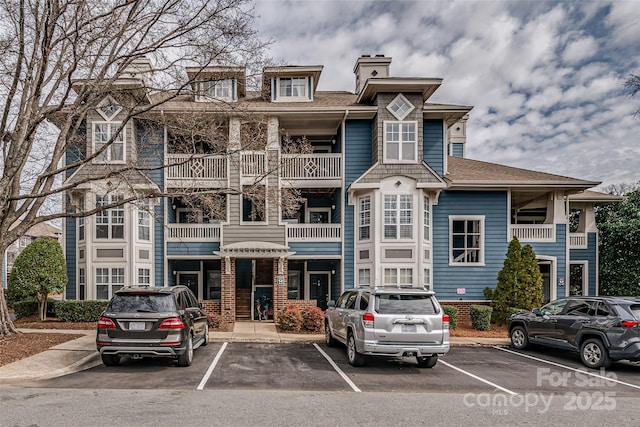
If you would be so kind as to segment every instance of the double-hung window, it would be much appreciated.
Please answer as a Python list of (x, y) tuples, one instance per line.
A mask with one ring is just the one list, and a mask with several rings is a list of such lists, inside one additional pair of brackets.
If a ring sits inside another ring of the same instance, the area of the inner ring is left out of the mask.
[(366, 286), (371, 285), (371, 270), (368, 268), (363, 268), (358, 270), (358, 285), (361, 286)]
[[(125, 219), (124, 206), (120, 205), (106, 209), (96, 213), (96, 238), (109, 239), (120, 239), (124, 238), (124, 221)], [(125, 198), (121, 195), (109, 195), (105, 196), (96, 196), (96, 206), (98, 207), (105, 206), (122, 201)]]
[(150, 283), (150, 269), (148, 268), (138, 268), (138, 284), (145, 285), (149, 285)]
[(279, 79), (279, 97), (300, 97), (302, 98), (306, 97), (307, 77), (283, 77)]
[(150, 240), (150, 215), (149, 211), (150, 209), (150, 205), (148, 201), (144, 200), (139, 203), (138, 210), (138, 239), (148, 241)]
[(478, 265), (484, 263), (484, 217), (450, 217), (450, 263), (455, 265), (466, 264)]
[(384, 268), (384, 286), (399, 286), (406, 285), (411, 286), (413, 283), (413, 268)]
[(371, 236), (370, 237), (371, 215), (371, 200), (370, 196), (367, 196), (359, 198), (359, 226), (358, 230), (359, 234), (359, 240), (369, 240)]
[(217, 99), (230, 101), (235, 100), (234, 87), (234, 79), (222, 79), (220, 80), (204, 81), (199, 83), (199, 88), (198, 101), (203, 100)]
[(115, 292), (124, 286), (124, 276), (125, 278), (124, 268), (96, 268), (96, 281), (97, 299), (106, 300), (111, 298)]
[[(125, 142), (124, 128), (118, 132), (122, 125), (122, 122), (93, 122), (93, 132), (94, 152), (99, 153), (96, 157), (96, 161), (101, 162), (122, 162), (125, 160), (124, 155), (124, 140)], [(104, 151), (99, 151), (104, 149)]]
[(417, 122), (401, 122), (389, 121), (384, 124), (385, 128), (384, 137), (384, 158), (385, 162), (415, 162), (417, 158)]
[(411, 239), (413, 235), (412, 233), (413, 227), (413, 199), (412, 195), (384, 195), (384, 239)]

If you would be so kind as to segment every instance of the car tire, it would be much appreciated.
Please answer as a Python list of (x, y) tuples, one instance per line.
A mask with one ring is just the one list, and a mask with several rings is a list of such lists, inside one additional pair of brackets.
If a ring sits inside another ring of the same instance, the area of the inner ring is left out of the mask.
[(116, 355), (106, 354), (102, 354), (101, 357), (102, 361), (105, 366), (116, 366), (119, 364), (120, 360), (120, 356)]
[(583, 363), (586, 366), (593, 369), (606, 368), (610, 366), (612, 362), (609, 356), (608, 351), (601, 340), (597, 338), (590, 338), (583, 342), (580, 348), (580, 356)]
[(354, 335), (351, 333), (349, 333), (347, 339), (347, 355), (349, 364), (355, 367), (359, 367), (364, 365), (365, 361), (365, 356), (357, 352), (356, 344)]
[(328, 347), (332, 347), (336, 346), (337, 342), (333, 337), (328, 322), (325, 322), (324, 328), (325, 336), (325, 342)]
[(429, 356), (421, 356), (423, 357), (418, 356), (416, 357), (418, 366), (420, 368), (432, 368), (436, 365), (438, 360), (438, 356), (436, 355), (433, 355)]
[(207, 346), (209, 342), (209, 325), (207, 324), (206, 323), (205, 327), (203, 339), (202, 346)]
[(511, 330), (510, 337), (512, 346), (517, 349), (520, 350), (527, 348), (529, 346), (529, 342), (527, 333), (524, 327), (520, 326), (516, 326)]
[(178, 356), (177, 362), (178, 366), (183, 367), (187, 367), (191, 365), (193, 360), (193, 338), (190, 333), (186, 343), (186, 348), (183, 354)]

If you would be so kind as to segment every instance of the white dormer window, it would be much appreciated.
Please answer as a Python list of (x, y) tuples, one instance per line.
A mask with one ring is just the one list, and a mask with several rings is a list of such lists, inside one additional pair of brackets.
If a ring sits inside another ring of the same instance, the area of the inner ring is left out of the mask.
[(384, 121), (384, 163), (415, 163), (417, 160), (417, 122), (406, 122)]
[(198, 93), (196, 97), (196, 101), (210, 101), (214, 99), (224, 101), (233, 101), (237, 99), (235, 79), (223, 79), (221, 80), (215, 80), (199, 82), (198, 85)]
[(311, 77), (281, 77), (273, 79), (274, 88), (272, 97), (274, 101), (286, 102), (307, 101), (312, 101), (311, 81)]
[(389, 111), (399, 120), (404, 120), (410, 112), (416, 108), (401, 94), (398, 94), (390, 104), (385, 108)]
[(122, 126), (122, 122), (93, 122), (93, 147), (95, 152), (102, 150), (105, 145), (110, 144), (101, 153), (97, 155), (95, 161), (100, 162), (122, 162), (126, 159), (124, 157), (125, 133), (124, 128), (120, 129)]
[(122, 110), (122, 107), (119, 105), (109, 96), (102, 101), (98, 106), (97, 110), (104, 119), (109, 121), (113, 120), (118, 113)]

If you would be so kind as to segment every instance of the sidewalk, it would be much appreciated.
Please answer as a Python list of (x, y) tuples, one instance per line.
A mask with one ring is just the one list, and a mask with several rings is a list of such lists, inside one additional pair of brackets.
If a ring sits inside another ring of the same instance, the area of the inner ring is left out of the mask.
[[(85, 336), (53, 347), (46, 351), (10, 364), (0, 367), (0, 384), (8, 384), (26, 381), (48, 379), (95, 367), (102, 363), (98, 352), (95, 347), (95, 330), (59, 330), (19, 329), (26, 333), (63, 333), (80, 334)], [(279, 333), (273, 322), (235, 322), (234, 332), (224, 332), (210, 331), (210, 342), (243, 342), (266, 343), (319, 343), (324, 342), (324, 334), (299, 334)], [(505, 338), (458, 337), (451, 337), (451, 346), (504, 346), (509, 345), (509, 340)]]

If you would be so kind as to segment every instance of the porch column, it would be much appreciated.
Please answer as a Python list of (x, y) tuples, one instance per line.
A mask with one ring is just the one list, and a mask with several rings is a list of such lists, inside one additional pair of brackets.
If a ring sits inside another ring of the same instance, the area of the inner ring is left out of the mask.
[(273, 258), (273, 297), (274, 313), (277, 313), (283, 309), (284, 309), (287, 303), (288, 275), (288, 263), (286, 257)]
[(223, 257), (221, 261), (221, 318), (223, 324), (234, 324), (236, 315), (235, 308), (235, 284), (236, 280), (235, 271), (236, 258)]

